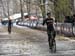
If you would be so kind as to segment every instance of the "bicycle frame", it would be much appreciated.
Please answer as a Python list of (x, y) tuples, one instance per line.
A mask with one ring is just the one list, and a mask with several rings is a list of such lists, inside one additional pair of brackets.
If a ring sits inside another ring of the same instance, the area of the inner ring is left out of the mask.
[(51, 52), (54, 52), (55, 54), (56, 50), (56, 43), (54, 35), (53, 37), (53, 32), (50, 33), (51, 35), (50, 43), (51, 47), (50, 45), (51, 49)]

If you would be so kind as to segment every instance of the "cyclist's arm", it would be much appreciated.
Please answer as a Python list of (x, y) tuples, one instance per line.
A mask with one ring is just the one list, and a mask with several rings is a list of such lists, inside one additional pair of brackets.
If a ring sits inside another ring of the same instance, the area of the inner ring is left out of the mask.
[(55, 24), (55, 18), (53, 18), (53, 26), (55, 30), (55, 26), (56, 22)]

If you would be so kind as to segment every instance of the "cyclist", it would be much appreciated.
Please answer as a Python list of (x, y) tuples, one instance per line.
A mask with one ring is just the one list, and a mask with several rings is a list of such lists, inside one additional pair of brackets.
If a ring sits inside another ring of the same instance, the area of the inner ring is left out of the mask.
[(47, 13), (48, 18), (47, 18), (43, 21), (43, 25), (46, 24), (47, 26), (47, 30), (48, 38), (49, 48), (51, 49), (52, 48), (50, 44), (51, 34), (50, 34), (52, 31), (54, 40), (56, 35), (54, 28), (54, 21), (52, 17), (51, 19), (51, 13)]

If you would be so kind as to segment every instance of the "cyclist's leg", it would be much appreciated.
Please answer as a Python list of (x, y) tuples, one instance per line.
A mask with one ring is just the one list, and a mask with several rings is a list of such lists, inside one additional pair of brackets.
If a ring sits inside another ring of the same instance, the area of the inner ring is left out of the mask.
[(11, 26), (8, 26), (8, 31), (10, 35), (11, 32)]
[(51, 32), (53, 33), (52, 44), (52, 51), (55, 52), (56, 52), (56, 40), (55, 42), (56, 32), (55, 31)]
[(56, 32), (55, 31), (51, 31), (52, 35), (51, 34), (52, 44), (52, 46), (54, 41), (55, 43)]
[(47, 33), (48, 35), (48, 41), (49, 47), (51, 50), (51, 32), (48, 31)]
[(53, 36), (55, 40), (56, 35), (56, 31), (53, 31)]
[(8, 27), (8, 33), (9, 31), (9, 25)]

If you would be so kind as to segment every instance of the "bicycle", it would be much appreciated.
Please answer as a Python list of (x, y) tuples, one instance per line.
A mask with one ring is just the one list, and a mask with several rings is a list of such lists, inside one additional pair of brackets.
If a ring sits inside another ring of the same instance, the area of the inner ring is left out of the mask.
[(54, 32), (49, 33), (51, 34), (50, 43), (50, 48), (51, 52), (55, 53), (56, 51), (56, 41), (54, 35), (53, 37)]

